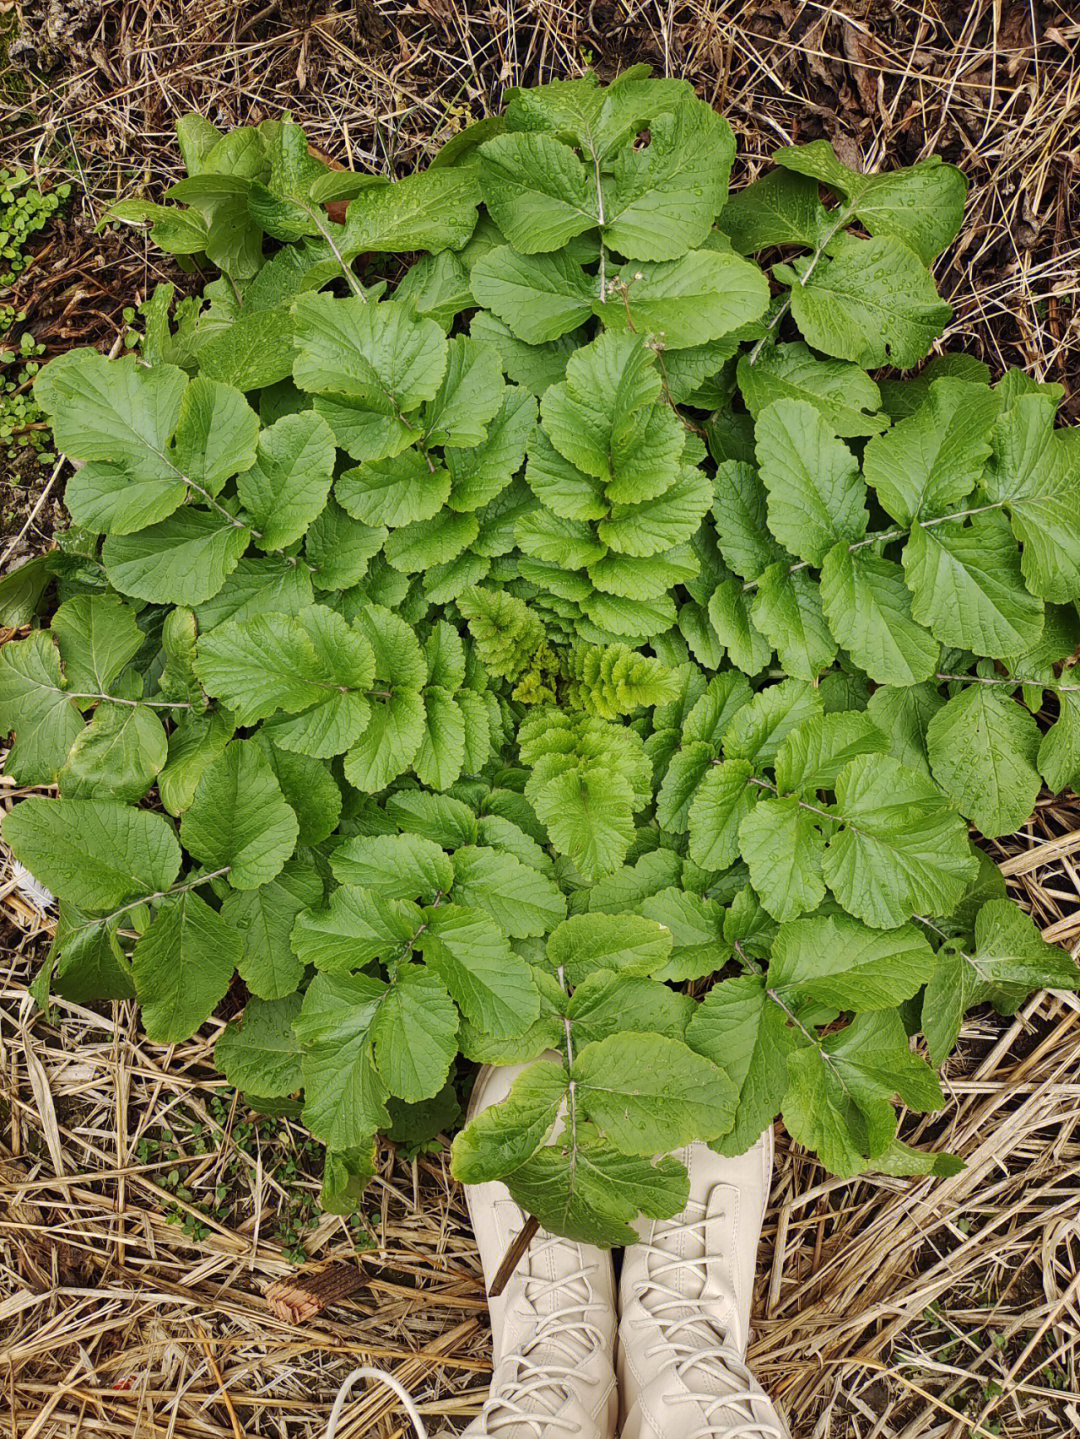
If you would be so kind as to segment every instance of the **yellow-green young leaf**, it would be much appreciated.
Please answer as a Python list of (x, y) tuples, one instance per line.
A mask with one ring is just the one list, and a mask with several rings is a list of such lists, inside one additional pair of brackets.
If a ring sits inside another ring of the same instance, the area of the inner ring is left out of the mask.
[(556, 849), (569, 857), (584, 879), (595, 879), (614, 870), (622, 862), (634, 833), (632, 786), (625, 776), (597, 763), (587, 767), (569, 769), (549, 780), (533, 798), (537, 816), (546, 827)]
[(14, 731), (15, 739), (6, 757), (4, 772), (24, 784), (53, 784), (77, 736), (84, 730), (84, 721), (74, 701), (70, 698), (54, 639), (45, 631), (37, 630), (21, 641), (9, 642), (0, 649), (0, 732), (6, 735)]
[(192, 803), (184, 815), (180, 829), (185, 848), (210, 870), (226, 870), (229, 884), (234, 889), (255, 889), (275, 878), (295, 848), (298, 831), (297, 817), (286, 803), (270, 765), (253, 741), (234, 741), (208, 767), (197, 785)]
[(18, 804), (3, 818), (3, 839), (15, 856), (53, 895), (91, 913), (110, 911), (137, 897), (154, 895), (169, 888), (180, 871), (181, 852), (172, 826), (162, 815), (107, 799), (55, 800), (31, 797)]
[(726, 1073), (682, 1042), (656, 1034), (619, 1035), (589, 1044), (576, 1055), (570, 1071), (579, 1116), (592, 1120), (607, 1143), (622, 1154), (651, 1156), (690, 1141), (691, 1136), (712, 1140), (729, 1130), (733, 1121), (738, 1092)]
[(578, 986), (596, 971), (611, 971), (623, 976), (647, 976), (662, 968), (667, 961), (672, 949), (672, 935), (657, 921), (633, 913), (611, 914), (575, 914), (552, 929), (546, 947), (547, 962), (553, 970), (562, 972), (570, 985)]
[(851, 544), (861, 538), (867, 526), (866, 488), (850, 450), (837, 437), (819, 411), (805, 400), (779, 399), (763, 410), (756, 424), (756, 449), (761, 479), (768, 493), (769, 529), (791, 554), (819, 566), (830, 548), (839, 541)]
[(189, 1038), (213, 1011), (227, 989), (242, 949), (239, 935), (193, 890), (165, 899), (152, 923), (136, 944), (132, 956), (132, 971), (148, 1037), (158, 1043), (175, 1043)]
[(1036, 720), (1018, 701), (992, 686), (974, 683), (960, 690), (931, 720), (926, 733), (931, 772), (964, 815), (986, 836), (992, 838), (1016, 831), (1032, 813), (1042, 782), (1036, 766), (1041, 738)]
[(270, 1098), (292, 1094), (302, 1087), (301, 1052), (292, 1025), (301, 1008), (301, 995), (291, 993), (275, 1000), (250, 999), (240, 1016), (230, 1022), (215, 1045), (214, 1058), (230, 1084), (239, 1089)]

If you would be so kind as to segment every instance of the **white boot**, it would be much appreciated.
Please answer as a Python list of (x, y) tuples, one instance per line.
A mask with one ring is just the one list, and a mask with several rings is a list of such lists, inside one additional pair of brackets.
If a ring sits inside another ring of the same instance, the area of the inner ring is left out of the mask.
[(733, 1160), (721, 1157), (699, 1142), (675, 1154), (690, 1174), (690, 1199), (682, 1215), (669, 1221), (641, 1221), (637, 1227), (643, 1242), (626, 1251), (620, 1284), (619, 1385), (622, 1416), (621, 1439), (789, 1439), (787, 1427), (745, 1364), (756, 1255), (772, 1171), (772, 1133), (768, 1130), (748, 1153)]
[[(482, 1412), (461, 1436), (497, 1436), (507, 1439), (614, 1439), (617, 1406), (613, 1360), (616, 1321), (614, 1272), (610, 1253), (539, 1231), (501, 1295), (490, 1300), (494, 1369), (490, 1394)], [(466, 1197), (487, 1286), (491, 1283), (511, 1243), (527, 1219), (502, 1183), (493, 1182), (466, 1187)], [(483, 1067), (476, 1080), (468, 1118), (505, 1098), (523, 1066)]]

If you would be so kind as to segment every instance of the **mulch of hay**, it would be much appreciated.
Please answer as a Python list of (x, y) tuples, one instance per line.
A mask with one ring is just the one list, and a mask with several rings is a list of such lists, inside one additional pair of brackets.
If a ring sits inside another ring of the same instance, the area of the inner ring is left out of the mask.
[[(326, 155), (356, 167), (408, 172), (456, 130), (496, 104), (504, 86), (568, 75), (591, 61), (605, 78), (636, 60), (687, 78), (731, 120), (741, 142), (736, 184), (754, 176), (779, 144), (827, 136), (846, 162), (874, 168), (941, 152), (972, 177), (968, 222), (938, 275), (957, 312), (946, 343), (985, 357), (997, 374), (1012, 363), (1067, 387), (1066, 416), (1080, 418), (1080, 25), (1069, 3), (852, 0), (831, 4), (606, 0), (522, 5), (295, 0), (0, 0), (2, 156), (52, 183), (69, 177), (80, 189), (63, 222), (47, 231), (15, 298), (50, 354), (84, 342), (109, 348), (125, 328), (122, 310), (163, 279), (195, 284), (131, 231), (92, 233), (111, 199), (159, 192), (178, 173), (172, 123), (193, 107), (224, 127), (291, 111)], [(482, 1282), (462, 1203), (441, 1150), (408, 1163), (388, 1150), (357, 1221), (317, 1214), (319, 1154), (290, 1119), (259, 1119), (236, 1106), (211, 1064), (217, 1025), (170, 1051), (148, 1044), (127, 1004), (92, 1011), (61, 1001), (46, 1020), (27, 995), (50, 926), (19, 894), (6, 867), (0, 877), (7, 945), (0, 960), (0, 1384), (12, 1439), (64, 1436), (317, 1439), (341, 1378), (362, 1361), (392, 1369), (435, 1421), (462, 1427), (484, 1396), (490, 1352)], [(945, 1071), (946, 1110), (905, 1122), (905, 1138), (963, 1155), (967, 1168), (948, 1181), (834, 1180), (782, 1137), (762, 1254), (752, 1361), (800, 1439), (1055, 1439), (1080, 1427), (1080, 1001), (1044, 993), (1010, 1019), (976, 1011)], [(1023, 833), (990, 846), (1015, 895), (1054, 942), (1080, 948), (1080, 800), (1045, 801)], [(334, 1263), (358, 1270), (363, 1284), (349, 1297), (302, 1322), (276, 1317), (266, 1293), (277, 1280)], [(392, 1394), (370, 1390), (349, 1408), (344, 1437), (389, 1439), (409, 1433)], [(51, 495), (22, 538), (23, 552), (50, 543)]]

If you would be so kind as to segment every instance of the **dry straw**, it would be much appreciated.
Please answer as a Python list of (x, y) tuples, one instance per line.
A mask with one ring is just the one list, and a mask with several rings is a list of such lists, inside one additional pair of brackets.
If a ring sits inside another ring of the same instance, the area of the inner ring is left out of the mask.
[[(459, 126), (496, 103), (504, 85), (576, 73), (590, 57), (604, 76), (640, 59), (689, 79), (732, 120), (743, 156), (736, 182), (754, 175), (777, 145), (827, 135), (847, 162), (874, 168), (940, 152), (973, 177), (968, 225), (938, 275), (957, 312), (947, 343), (1067, 386), (1066, 415), (1080, 419), (1080, 28), (1065, 2), (670, 3), (666, 0), (463, 5), (452, 0), (278, 0), (239, 6), (228, 0), (26, 0), (0, 8), (16, 64), (0, 74), (3, 161), (76, 180), (86, 194), (50, 234), (15, 298), (50, 349), (116, 340), (124, 306), (163, 277), (193, 283), (131, 234), (94, 236), (92, 226), (115, 197), (158, 192), (178, 170), (171, 124), (192, 107), (224, 126), (291, 111), (330, 158), (360, 167), (407, 171)], [(0, 966), (0, 1395), (0, 1434), (21, 1438), (317, 1439), (341, 1379), (360, 1362), (386, 1366), (418, 1397), (422, 1413), (463, 1426), (484, 1396), (489, 1349), (482, 1284), (460, 1197), (439, 1154), (409, 1164), (386, 1153), (363, 1230), (327, 1216), (300, 1235), (311, 1262), (363, 1263), (368, 1282), (353, 1298), (300, 1326), (273, 1317), (263, 1292), (287, 1272), (317, 1185), (300, 1130), (281, 1120), (252, 1129), (222, 1091), (209, 1055), (217, 1026), (171, 1051), (146, 1043), (127, 1004), (97, 1014), (62, 1001), (46, 1023), (27, 997), (50, 923), (21, 895), (7, 866), (0, 873), (6, 948)], [(801, 1439), (1058, 1439), (1080, 1427), (1080, 1003), (1042, 994), (1010, 1021), (976, 1011), (946, 1072), (947, 1109), (906, 1127), (906, 1138), (961, 1153), (968, 1167), (949, 1181), (835, 1180), (782, 1142), (762, 1256), (752, 1360)], [(990, 846), (1015, 895), (1053, 941), (1080, 947), (1080, 800), (1045, 801), (1023, 833)], [(386, 1439), (408, 1432), (393, 1394), (372, 1389), (349, 1408), (341, 1436)], [(26, 539), (47, 545), (51, 509), (41, 506)]]

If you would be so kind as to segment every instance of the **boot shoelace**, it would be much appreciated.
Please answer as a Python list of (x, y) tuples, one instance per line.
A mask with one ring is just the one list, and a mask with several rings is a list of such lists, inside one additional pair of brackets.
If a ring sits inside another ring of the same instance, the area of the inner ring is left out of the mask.
[[(524, 1275), (525, 1299), (533, 1309), (548, 1296), (581, 1280), (589, 1297), (583, 1302), (576, 1299), (540, 1317), (536, 1332), (519, 1352), (505, 1357), (517, 1362), (517, 1371), (512, 1382), (487, 1400), (483, 1411), (493, 1430), (515, 1424), (531, 1426), (538, 1439), (544, 1439), (544, 1431), (559, 1428), (572, 1435), (580, 1429), (578, 1422), (538, 1411), (529, 1400), (554, 1399), (556, 1407), (569, 1397), (578, 1368), (593, 1347), (604, 1345), (604, 1334), (586, 1318), (590, 1310), (604, 1307), (592, 1301), (587, 1269), (582, 1268), (569, 1275), (546, 1281)], [(410, 1394), (394, 1376), (376, 1367), (360, 1366), (345, 1378), (337, 1394), (323, 1439), (335, 1439), (340, 1418), (354, 1384), (362, 1378), (384, 1384), (396, 1393), (416, 1431), (417, 1439), (429, 1439), (428, 1432)], [(531, 1354), (542, 1347), (563, 1354), (569, 1362), (564, 1365), (532, 1361)], [(533, 1247), (529, 1260), (540, 1256), (549, 1246), (564, 1242), (554, 1238)], [(540, 1291), (532, 1295), (528, 1290), (535, 1284)]]
[[(694, 1310), (698, 1301), (663, 1281), (663, 1275), (691, 1271), (700, 1279), (703, 1290), (707, 1280), (707, 1265), (713, 1257), (706, 1251), (695, 1257), (673, 1255), (668, 1248), (649, 1241), (640, 1241), (645, 1254), (662, 1261), (648, 1268), (648, 1279), (635, 1287), (635, 1293), (660, 1331), (661, 1339), (646, 1351), (647, 1357), (670, 1351), (670, 1369), (692, 1392), (670, 1395), (667, 1402), (699, 1404), (708, 1422), (687, 1435), (685, 1439), (788, 1439), (785, 1430), (771, 1419), (759, 1417), (755, 1408), (768, 1402), (723, 1327)], [(695, 1235), (704, 1244), (704, 1231), (711, 1218), (707, 1213), (696, 1219), (677, 1221), (665, 1225), (665, 1241), (683, 1234)]]
[[(590, 1311), (603, 1309), (603, 1303), (593, 1300), (588, 1268), (583, 1266), (570, 1274), (547, 1280), (528, 1274), (522, 1275), (523, 1297), (538, 1321), (536, 1331), (521, 1349), (502, 1358), (500, 1366), (510, 1360), (515, 1366), (514, 1377), (489, 1397), (483, 1412), (493, 1433), (516, 1424), (530, 1427), (538, 1439), (544, 1439), (555, 1428), (574, 1435), (581, 1427), (577, 1420), (557, 1416), (554, 1412), (571, 1394), (581, 1365), (593, 1350), (606, 1344), (604, 1333), (588, 1319)], [(574, 1297), (543, 1315), (537, 1306), (580, 1282), (584, 1285), (585, 1298)], [(564, 1245), (565, 1241), (553, 1236), (534, 1245), (529, 1254), (530, 1265), (552, 1247)], [(551, 1353), (564, 1357), (567, 1363), (552, 1362), (547, 1356)]]

